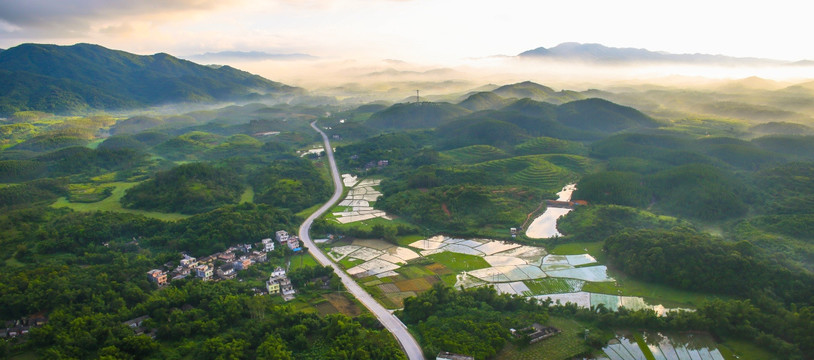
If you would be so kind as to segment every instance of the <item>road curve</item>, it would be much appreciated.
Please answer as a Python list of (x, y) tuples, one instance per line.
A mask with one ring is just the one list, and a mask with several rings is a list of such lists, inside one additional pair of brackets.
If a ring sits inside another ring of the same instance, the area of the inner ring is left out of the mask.
[(316, 260), (324, 266), (331, 266), (340, 278), (346, 289), (358, 299), (371, 313), (375, 315), (385, 328), (393, 334), (410, 360), (424, 359), (420, 346), (401, 321), (381, 305), (346, 273), (319, 249), (309, 236), (309, 231), (313, 221), (332, 207), (340, 198), (343, 192), (343, 183), (337, 168), (332, 150), (327, 135), (316, 126), (316, 122), (312, 122), (311, 127), (321, 134), (324, 144), (325, 152), (328, 159), (335, 190), (330, 200), (307, 218), (299, 229), (299, 236)]

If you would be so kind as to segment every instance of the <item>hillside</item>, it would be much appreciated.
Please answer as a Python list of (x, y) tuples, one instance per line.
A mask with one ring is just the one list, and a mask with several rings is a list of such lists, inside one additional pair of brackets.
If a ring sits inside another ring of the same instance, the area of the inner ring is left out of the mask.
[(460, 106), (442, 102), (437, 103), (429, 102), (423, 102), (419, 103), (401, 103), (391, 106), (384, 110), (372, 114), (366, 123), (367, 126), (380, 129), (406, 129), (429, 128), (436, 127), (458, 116), (469, 113), (470, 111)]
[(471, 95), (466, 99), (457, 105), (472, 111), (477, 111), (498, 108), (507, 104), (509, 100), (502, 98), (502, 97), (491, 92), (479, 92)]
[(70, 46), (35, 44), (22, 44), (0, 53), (0, 107), (0, 115), (26, 110), (37, 110), (55, 113), (69, 113), (93, 109), (122, 109), (179, 102), (201, 102), (234, 100), (265, 95), (300, 94), (302, 90), (226, 66), (216, 68), (201, 65), (162, 53), (149, 56), (137, 55), (90, 44), (78, 44)]
[(566, 42), (551, 48), (540, 47), (520, 53), (518, 57), (524, 59), (549, 59), (571, 61), (577, 61), (593, 63), (608, 63), (665, 62), (699, 64), (709, 63), (751, 65), (764, 64), (762, 65), (784, 63), (776, 60), (752, 58), (740, 58), (720, 55), (700, 54), (676, 54), (637, 48), (624, 48), (608, 47), (601, 44), (587, 43)]
[(585, 130), (594, 130), (606, 132), (615, 132), (630, 128), (641, 127), (654, 127), (658, 126), (658, 122), (648, 116), (633, 108), (619, 105), (602, 99), (593, 98), (584, 100), (576, 101), (562, 105), (557, 108), (557, 117), (560, 122), (565, 125)]

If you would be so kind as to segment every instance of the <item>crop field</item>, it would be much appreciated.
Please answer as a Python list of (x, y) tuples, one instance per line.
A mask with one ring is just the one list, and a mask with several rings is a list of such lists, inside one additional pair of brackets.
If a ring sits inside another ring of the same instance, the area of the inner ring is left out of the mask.
[(471, 255), (449, 252), (443, 252), (441, 253), (433, 254), (426, 257), (440, 264), (447, 268), (457, 272), (475, 270), (490, 267), (489, 263), (480, 256)]
[(666, 334), (647, 332), (643, 336), (637, 333), (632, 334), (626, 333), (617, 334), (616, 338), (611, 340), (603, 350), (611, 360), (634, 360), (645, 359), (668, 360), (725, 360), (724, 355), (717, 348), (717, 344), (709, 335), (692, 333), (678, 333)]

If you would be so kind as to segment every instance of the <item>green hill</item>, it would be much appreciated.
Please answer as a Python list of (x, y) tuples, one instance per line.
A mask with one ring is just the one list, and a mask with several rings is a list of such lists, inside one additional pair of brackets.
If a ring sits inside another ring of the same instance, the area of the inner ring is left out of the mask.
[(751, 142), (761, 148), (772, 152), (795, 156), (807, 159), (814, 159), (814, 136), (784, 135), (771, 135), (754, 139)]
[(488, 145), (500, 147), (509, 146), (522, 141), (528, 137), (525, 130), (514, 124), (502, 121), (485, 118), (478, 119), (464, 119), (458, 120), (439, 126), (436, 132), (436, 136), (439, 137), (440, 147), (444, 149), (449, 149), (473, 145)]
[(619, 105), (602, 99), (594, 98), (576, 101), (561, 105), (557, 109), (557, 117), (558, 121), (565, 125), (582, 129), (607, 132), (616, 132), (630, 128), (649, 127), (656, 127), (660, 124), (655, 120), (633, 108)]
[(479, 92), (469, 96), (469, 97), (458, 104), (460, 106), (472, 111), (477, 111), (491, 109), (496, 109), (506, 105), (509, 101), (491, 92)]
[(537, 101), (528, 98), (524, 98), (516, 101), (507, 106), (502, 109), (503, 111), (516, 112), (523, 115), (536, 118), (540, 118), (548, 120), (555, 120), (557, 116), (556, 111), (557, 106), (553, 104), (545, 102)]
[(420, 103), (401, 103), (393, 105), (384, 110), (372, 114), (365, 124), (370, 127), (380, 129), (406, 129), (433, 128), (445, 123), (456, 117), (469, 113), (470, 111), (462, 107), (448, 103), (442, 102), (422, 102)]
[(509, 185), (522, 185), (555, 192), (559, 190), (563, 185), (578, 178), (577, 173), (549, 162), (542, 156), (534, 155), (488, 161), (470, 166), (470, 168), (479, 170), (490, 174), (499, 176), (504, 184)]
[(154, 178), (129, 189), (121, 200), (124, 207), (165, 212), (179, 212), (189, 214), (193, 214), (205, 212), (226, 204), (237, 204), (244, 187), (237, 178), (235, 174), (223, 169), (219, 169), (203, 163), (194, 163), (179, 166), (167, 171), (157, 173)]
[(8, 114), (22, 110), (38, 110), (56, 113), (68, 113), (93, 109), (121, 109), (180, 102), (200, 102), (234, 100), (246, 98), (253, 95), (269, 95), (300, 94), (302, 90), (265, 79), (261, 77), (226, 66), (216, 68), (200, 65), (162, 53), (149, 56), (142, 56), (89, 44), (78, 44), (70, 46), (35, 44), (23, 44), (0, 52), (0, 109), (0, 114)]

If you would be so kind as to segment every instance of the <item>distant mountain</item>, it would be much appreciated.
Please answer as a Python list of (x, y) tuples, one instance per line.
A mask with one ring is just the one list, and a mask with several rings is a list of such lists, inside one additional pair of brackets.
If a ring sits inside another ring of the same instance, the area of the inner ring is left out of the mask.
[(548, 87), (529, 81), (502, 86), (492, 91), (493, 93), (505, 98), (515, 98), (520, 99), (527, 98), (538, 101), (542, 101), (556, 104), (560, 104), (585, 98), (577, 92), (564, 90), (558, 92)]
[(781, 61), (767, 59), (730, 57), (721, 55), (697, 54), (676, 54), (650, 51), (645, 49), (608, 47), (600, 44), (586, 44), (569, 42), (560, 44), (550, 49), (542, 47), (520, 53), (517, 57), (528, 59), (545, 59), (599, 63), (663, 62), (680, 63), (693, 63), (700, 64), (705, 63), (755, 65), (773, 65), (786, 63)]
[(182, 102), (228, 101), (255, 98), (259, 96), (280, 96), (304, 93), (302, 89), (289, 86), (226, 66), (216, 67), (204, 66), (163, 53), (147, 56), (142, 56), (89, 44), (66, 46), (35, 44), (23, 44), (0, 52), (0, 115), (22, 110), (37, 110), (55, 113), (70, 113), (94, 109), (123, 109)]
[(317, 57), (307, 54), (295, 53), (279, 54), (254, 51), (247, 52), (239, 51), (224, 51), (220, 52), (208, 52), (203, 54), (199, 54), (187, 56), (185, 58), (195, 61), (202, 62), (212, 62), (234, 60), (251, 60), (255, 61), (262, 60), (306, 60), (317, 59)]

